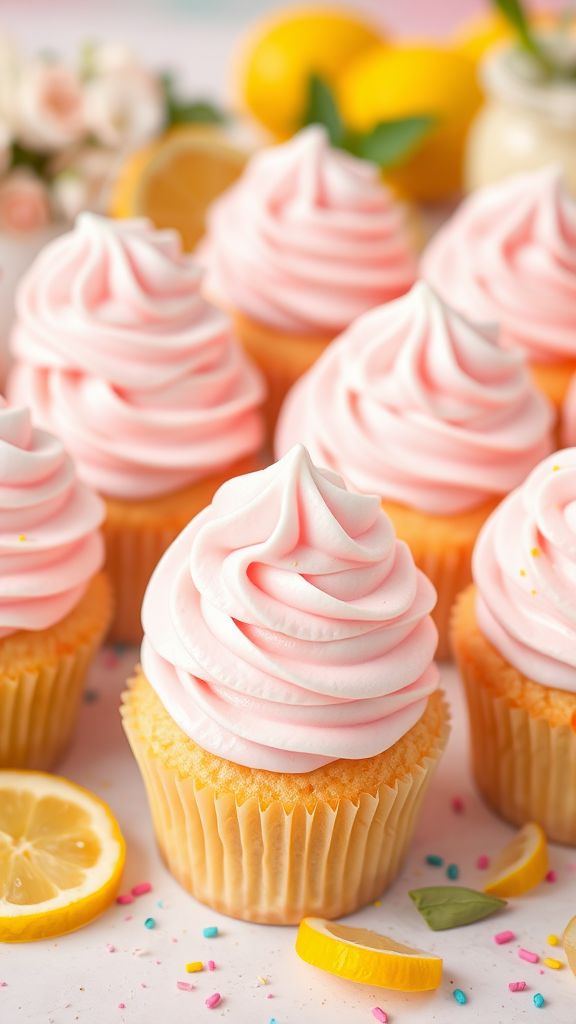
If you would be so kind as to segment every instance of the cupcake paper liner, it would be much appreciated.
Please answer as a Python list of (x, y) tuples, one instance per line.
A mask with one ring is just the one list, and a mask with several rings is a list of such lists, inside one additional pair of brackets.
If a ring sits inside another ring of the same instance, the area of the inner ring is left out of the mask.
[(333, 918), (348, 914), (378, 897), (396, 877), (410, 843), (418, 810), (431, 776), (444, 747), (448, 731), (447, 723), (436, 748), (392, 785), (382, 784), (374, 794), (363, 793), (356, 802), (343, 798), (335, 804), (319, 801), (311, 811), (301, 804), (288, 809), (277, 799), (263, 807), (255, 795), (239, 803), (232, 792), (218, 792), (209, 785), (198, 786), (192, 777), (183, 777), (176, 768), (167, 767), (141, 737), (132, 711), (130, 690), (125, 696), (123, 712), (125, 730), (144, 779), (158, 845), (169, 870), (196, 899), (229, 916), (260, 923), (295, 924), (308, 914)]

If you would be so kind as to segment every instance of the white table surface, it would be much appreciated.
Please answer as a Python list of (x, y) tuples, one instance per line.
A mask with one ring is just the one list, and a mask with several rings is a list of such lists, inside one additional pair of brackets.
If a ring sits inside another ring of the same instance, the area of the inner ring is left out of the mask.
[[(92, 789), (112, 805), (127, 839), (128, 856), (122, 891), (143, 880), (152, 882), (153, 892), (128, 907), (115, 906), (84, 930), (60, 939), (0, 949), (0, 1021), (4, 1024), (111, 1024), (198, 1024), (221, 1020), (239, 1024), (361, 1024), (375, 1022), (370, 1010), (377, 1005), (386, 1010), (391, 1024), (521, 1024), (534, 1018), (559, 1024), (576, 1022), (576, 980), (567, 967), (557, 972), (518, 959), (518, 946), (563, 959), (563, 954), (546, 946), (547, 934), (560, 931), (576, 910), (576, 850), (554, 847), (550, 857), (558, 878), (510, 905), (504, 913), (477, 924), (444, 932), (431, 932), (406, 895), (411, 887), (444, 883), (443, 871), (424, 864), (425, 854), (435, 852), (460, 865), (460, 883), (480, 887), (483, 875), (475, 866), (479, 854), (495, 854), (513, 832), (485, 809), (473, 790), (467, 764), (465, 717), (454, 669), (443, 672), (453, 706), (453, 727), (448, 749), (430, 789), (409, 859), (397, 882), (378, 907), (371, 906), (349, 919), (444, 957), (444, 983), (436, 993), (416, 996), (385, 992), (343, 981), (301, 963), (294, 950), (295, 929), (250, 925), (218, 915), (186, 894), (165, 870), (155, 847), (143, 786), (120, 725), (117, 709), (123, 682), (134, 663), (135, 653), (128, 651), (112, 666), (110, 652), (101, 653), (88, 684), (96, 699), (84, 704), (75, 744), (60, 772)], [(185, 974), (186, 961), (213, 959), (218, 967), (213, 973)], [(517, 942), (496, 946), (491, 936), (505, 928), (516, 932)], [(223, 996), (219, 1008), (207, 1010), (204, 999), (217, 990)], [(524, 993), (509, 993), (508, 981), (525, 980), (529, 987)], [(202, 928), (215, 923), (221, 931), (217, 939), (203, 939)], [(466, 1006), (457, 1005), (451, 992), (459, 986), (470, 998)], [(464, 801), (464, 813), (455, 814), (450, 803), (456, 795)], [(541, 1011), (533, 1005), (533, 994), (542, 992), (547, 1004)], [(195, 984), (192, 992), (177, 990), (178, 979)], [(146, 930), (143, 921), (150, 915), (157, 919), (154, 931)], [(270, 979), (266, 986), (259, 983), (258, 976)]]

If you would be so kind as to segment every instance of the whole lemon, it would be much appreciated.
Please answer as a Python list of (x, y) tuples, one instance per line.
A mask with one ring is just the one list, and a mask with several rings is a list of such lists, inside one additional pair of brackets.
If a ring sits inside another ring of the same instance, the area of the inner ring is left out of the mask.
[(386, 170), (386, 179), (403, 195), (426, 202), (449, 198), (461, 188), (465, 141), (468, 127), (482, 101), (482, 93), (477, 82), (474, 64), (466, 57), (449, 49), (430, 45), (401, 45), (394, 47), (374, 47), (359, 57), (345, 70), (338, 83), (338, 94), (345, 123), (354, 130), (366, 131), (380, 121), (387, 121), (422, 114), (432, 115), (437, 121), (420, 147), (404, 163)]
[(264, 126), (279, 138), (286, 138), (300, 128), (305, 108), (309, 78), (314, 72), (332, 86), (350, 61), (369, 48), (383, 42), (383, 33), (344, 7), (303, 7), (283, 11), (271, 19), (258, 23), (241, 46), (236, 62), (236, 89), (242, 105)]

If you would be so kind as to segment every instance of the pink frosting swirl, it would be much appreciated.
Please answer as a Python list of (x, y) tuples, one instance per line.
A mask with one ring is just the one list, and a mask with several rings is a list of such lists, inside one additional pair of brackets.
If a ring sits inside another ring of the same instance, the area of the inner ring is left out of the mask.
[(541, 463), (520, 487), (505, 499), (486, 522), (480, 534), (473, 557), (473, 573), (477, 588), (477, 619), (482, 632), (510, 663), (528, 677), (546, 686), (576, 693), (576, 447), (558, 452)]
[(151, 580), (144, 601), (142, 663), (146, 675), (177, 724), (204, 749), (236, 763), (274, 771), (305, 772), (340, 758), (366, 758), (389, 748), (419, 720), (439, 678), (433, 659), (438, 635), (429, 615), (436, 595), (428, 579), (416, 569), (408, 547), (397, 540), (377, 498), (348, 493), (339, 477), (313, 466), (305, 449), (299, 446), (267, 470), (230, 480), (219, 489), (211, 505), (193, 520), (164, 555)]
[(202, 251), (208, 270), (205, 288), (218, 302), (277, 329), (302, 333), (334, 334), (346, 327), (355, 317), (375, 305), (403, 294), (413, 283), (417, 270), (416, 252), (405, 209), (383, 185), (377, 166), (330, 147), (324, 128), (314, 126), (304, 130), (287, 143), (263, 151), (254, 157), (240, 180), (215, 203), (209, 216), (208, 235)]
[(540, 363), (576, 358), (576, 202), (566, 187), (559, 169), (545, 168), (481, 189), (464, 202), (454, 215), (432, 240), (422, 258), (422, 273), (446, 300), (471, 319), (499, 324), (503, 344), (522, 349), (533, 362)]
[(341, 336), (291, 391), (282, 410), (276, 436), (276, 451), (280, 456), (298, 440), (307, 445), (314, 461), (338, 472), (357, 491), (372, 493), (430, 513), (452, 514), (472, 508), (493, 497), (509, 492), (550, 449), (553, 414), (548, 402), (533, 389), (520, 354), (499, 348), (490, 334), (474, 326), (444, 304), (426, 284), (419, 281), (408, 295), (364, 315)]
[(71, 611), (81, 598), (90, 580), (103, 564), (103, 541), (98, 529), (104, 518), (104, 505), (88, 488), (78, 482), (72, 461), (57, 438), (46, 432), (32, 427), (29, 410), (19, 407), (11, 408), (0, 398), (0, 638), (20, 630), (43, 630), (57, 623)]
[(9, 397), (30, 403), (40, 423), (60, 435), (76, 460), (81, 477), (100, 492), (119, 498), (141, 498), (167, 493), (224, 468), (261, 448), (262, 428), (259, 406), (263, 399), (263, 382), (232, 336), (226, 316), (205, 302), (200, 291), (201, 271), (182, 251), (175, 231), (156, 231), (147, 220), (117, 221), (83, 213), (73, 231), (48, 245), (29, 271), (18, 293), (18, 318), (12, 345), (18, 363), (9, 382)]

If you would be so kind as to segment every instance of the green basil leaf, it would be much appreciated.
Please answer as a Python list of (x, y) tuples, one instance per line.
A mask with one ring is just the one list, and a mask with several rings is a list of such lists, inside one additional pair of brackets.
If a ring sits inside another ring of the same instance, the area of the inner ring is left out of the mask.
[(432, 930), (444, 930), (464, 926), (483, 919), (497, 912), (507, 905), (507, 901), (469, 888), (450, 886), (431, 886), (410, 891), (409, 895), (416, 907)]
[(309, 79), (307, 100), (302, 121), (302, 127), (314, 124), (320, 124), (325, 127), (331, 144), (336, 147), (341, 146), (344, 138), (344, 126), (335, 97), (327, 83), (316, 74), (312, 74)]
[(438, 121), (430, 115), (419, 115), (378, 123), (366, 134), (352, 134), (348, 136), (346, 148), (359, 157), (376, 163), (383, 167), (390, 167), (403, 162), (415, 151)]

